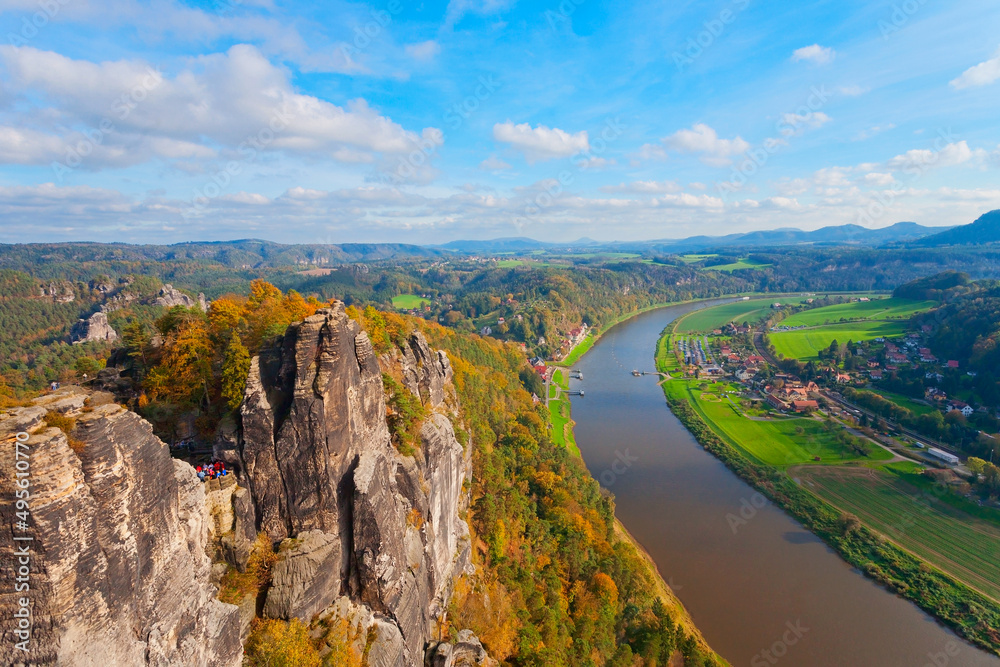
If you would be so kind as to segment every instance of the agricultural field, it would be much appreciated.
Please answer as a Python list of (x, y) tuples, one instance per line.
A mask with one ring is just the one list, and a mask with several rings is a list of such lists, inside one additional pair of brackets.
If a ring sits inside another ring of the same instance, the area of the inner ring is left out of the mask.
[[(695, 311), (683, 317), (676, 325), (676, 333), (685, 334), (697, 332), (709, 332), (726, 324), (733, 321), (740, 323), (745, 321), (754, 324), (768, 315), (771, 311), (771, 306), (777, 298), (773, 297), (766, 299), (757, 299), (746, 301), (738, 301)], [(802, 301), (796, 299), (795, 303)]]
[(870, 320), (907, 319), (917, 313), (931, 309), (938, 304), (934, 301), (921, 301), (897, 298), (884, 298), (863, 302), (858, 301), (808, 310), (793, 315), (780, 322), (785, 326), (814, 326), (839, 323), (843, 321)]
[(525, 265), (524, 260), (512, 259), (497, 260), (497, 268), (514, 268), (519, 267)]
[(392, 302), (393, 307), (400, 310), (410, 310), (423, 307), (425, 305), (430, 304), (430, 300), (414, 294), (404, 294), (393, 297)]
[(769, 418), (747, 417), (738, 406), (740, 398), (722, 395), (738, 388), (728, 383), (714, 383), (702, 389), (703, 382), (696, 380), (670, 380), (663, 385), (669, 393), (688, 400), (715, 432), (758, 461), (778, 467), (811, 463), (831, 464), (861, 461), (887, 461), (893, 457), (889, 452), (870, 443), (870, 452), (867, 457), (861, 456), (852, 450), (837, 437), (844, 433), (842, 427), (825, 428), (822, 421), (808, 417), (789, 417), (777, 416)]
[(739, 261), (729, 264), (705, 267), (704, 270), (720, 271), (730, 273), (736, 270), (743, 269), (756, 269), (772, 266), (768, 263), (758, 262), (747, 259), (740, 259)]
[(718, 256), (717, 254), (688, 254), (679, 256), (680, 260), (687, 264), (696, 263), (704, 260), (710, 258)]
[(950, 575), (996, 600), (1000, 600), (1000, 519), (971, 515), (955, 507), (953, 503), (909, 483), (914, 474), (901, 471), (891, 465), (879, 470), (865, 470), (854, 468), (804, 468), (797, 472), (804, 479), (804, 486), (840, 509), (855, 514), (867, 525)]
[[(834, 339), (843, 344), (850, 340), (857, 342), (883, 337), (891, 337), (903, 335), (906, 330), (906, 322), (899, 320), (871, 320), (865, 321), (820, 326), (790, 331), (773, 332), (769, 334), (776, 352), (787, 358), (793, 358), (803, 361), (817, 360), (819, 351), (828, 348)], [(786, 319), (781, 324), (786, 325)]]

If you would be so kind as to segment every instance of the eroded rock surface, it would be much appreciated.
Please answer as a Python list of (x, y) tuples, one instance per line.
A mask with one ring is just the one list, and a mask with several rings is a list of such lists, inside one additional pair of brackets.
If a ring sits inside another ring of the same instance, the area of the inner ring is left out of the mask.
[[(210, 562), (206, 552), (209, 529), (205, 517), (205, 492), (191, 465), (172, 459), (165, 444), (153, 435), (150, 425), (132, 412), (73, 386), (0, 416), (0, 440), (5, 460), (15, 461), (15, 433), (29, 432), (31, 530), (15, 530), (14, 504), (0, 505), (4, 537), (0, 546), (0, 561), (12, 563), (13, 536), (29, 533), (33, 537), (32, 600), (35, 632), (30, 664), (55, 664), (75, 667), (121, 665), (239, 665), (242, 657), (238, 608), (216, 600), (216, 589), (209, 582)], [(0, 630), (9, 637), (16, 602), (12, 569), (5, 567), (0, 573)], [(44, 417), (51, 410), (77, 419), (71, 442), (63, 431), (45, 426)], [(25, 656), (4, 642), (3, 665), (25, 661)], [(0, 491), (6, 499), (15, 497), (12, 477), (0, 476)]]
[[(351, 604), (378, 638), (369, 653), (369, 664), (400, 666), (420, 665), (435, 622), (449, 598), (455, 576), (469, 567), (468, 528), (459, 515), (463, 507), (463, 485), (470, 470), (468, 454), (458, 442), (447, 409), (454, 406), (450, 364), (444, 353), (431, 350), (421, 334), (414, 335), (403, 349), (379, 359), (366, 335), (339, 304), (290, 327), (280, 344), (253, 358), (242, 410), (238, 452), (253, 499), (260, 529), (282, 547), (264, 613), (281, 618), (299, 617), (306, 620), (338, 601)], [(396, 375), (432, 411), (421, 429), (421, 448), (416, 457), (403, 457), (393, 446), (387, 425), (382, 373)]]
[(94, 313), (88, 318), (78, 320), (71, 330), (71, 340), (74, 345), (88, 342), (115, 342), (118, 338), (118, 334), (110, 324), (107, 315), (103, 310)]

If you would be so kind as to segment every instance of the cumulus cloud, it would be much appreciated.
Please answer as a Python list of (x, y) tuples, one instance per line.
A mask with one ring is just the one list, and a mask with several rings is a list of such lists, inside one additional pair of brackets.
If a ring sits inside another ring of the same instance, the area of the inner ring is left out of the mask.
[(873, 137), (883, 132), (895, 129), (896, 125), (893, 123), (889, 123), (884, 125), (877, 125), (862, 131), (852, 137), (852, 141), (862, 141)]
[(816, 129), (833, 120), (828, 115), (820, 111), (807, 111), (801, 114), (795, 113), (786, 113), (782, 115), (777, 125), (782, 136), (786, 137), (799, 135), (810, 129)]
[[(95, 142), (82, 164), (95, 167), (147, 160), (155, 156), (165, 159), (206, 159), (218, 154), (242, 159), (266, 150), (305, 154), (346, 162), (373, 162), (376, 155), (401, 155), (441, 144), (441, 130), (426, 127), (421, 133), (408, 130), (372, 109), (362, 98), (342, 106), (294, 91), (286, 71), (271, 64), (254, 45), (235, 45), (226, 52), (199, 57), (171, 78), (142, 61), (90, 62), (28, 47), (0, 46), (0, 58), (9, 73), (11, 89), (55, 106), (50, 112), (29, 111), (16, 118), (15, 129), (0, 130), (0, 155), (10, 162), (44, 164), (80, 141), (80, 134), (101, 130), (100, 141)], [(41, 119), (47, 117), (59, 119), (46, 127)], [(34, 154), (24, 146), (30, 133)]]
[(818, 44), (808, 46), (797, 49), (793, 52), (792, 60), (796, 62), (801, 61), (807, 61), (819, 65), (826, 64), (832, 61), (835, 56), (835, 51), (829, 47), (823, 47)]
[(682, 129), (662, 141), (667, 148), (680, 152), (700, 154), (702, 162), (711, 166), (726, 166), (732, 163), (731, 157), (744, 152), (750, 148), (750, 144), (738, 136), (732, 139), (721, 139), (715, 130), (706, 124), (700, 123), (693, 125), (691, 129)]
[(508, 9), (515, 4), (516, 0), (450, 0), (446, 12), (445, 25), (450, 28), (459, 22), (466, 14), (487, 15), (498, 14)]
[(507, 170), (512, 168), (510, 164), (495, 156), (490, 156), (490, 157), (482, 161), (479, 166), (482, 170), (494, 171)]
[(837, 90), (840, 94), (851, 97), (858, 96), (868, 92), (868, 89), (856, 84), (851, 84), (838, 87)]
[(999, 49), (993, 57), (966, 70), (958, 77), (950, 82), (951, 87), (959, 90), (971, 87), (985, 86), (991, 84), (1000, 79), (1000, 51)]
[(618, 185), (602, 186), (599, 190), (608, 193), (660, 194), (675, 193), (681, 192), (684, 188), (674, 181), (635, 181), (627, 184), (625, 182)]
[(515, 124), (509, 120), (503, 123), (494, 124), (493, 135), (495, 140), (506, 143), (523, 154), (529, 163), (551, 159), (568, 157), (581, 153), (588, 153), (590, 148), (587, 131), (571, 134), (563, 130), (542, 125), (532, 128), (529, 123)]
[(433, 40), (429, 40), (424, 42), (407, 45), (405, 49), (406, 54), (415, 59), (421, 61), (428, 61), (433, 59), (441, 50), (439, 43)]
[(974, 159), (984, 159), (988, 155), (984, 149), (971, 149), (965, 140), (947, 144), (939, 150), (927, 149), (914, 149), (894, 157), (887, 161), (886, 166), (893, 171), (921, 172), (932, 167), (948, 167), (962, 164)]
[(869, 185), (879, 187), (886, 187), (892, 185), (895, 181), (894, 176), (890, 173), (870, 172), (863, 177), (864, 182)]

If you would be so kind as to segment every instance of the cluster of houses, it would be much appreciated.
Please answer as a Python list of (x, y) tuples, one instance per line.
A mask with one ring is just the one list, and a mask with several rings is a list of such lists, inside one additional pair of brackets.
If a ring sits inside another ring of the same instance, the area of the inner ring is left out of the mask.
[(818, 385), (811, 381), (803, 384), (792, 376), (775, 376), (775, 382), (764, 387), (765, 401), (774, 408), (783, 411), (793, 411), (801, 413), (806, 413), (818, 409), (819, 405), (816, 399), (821, 395)]

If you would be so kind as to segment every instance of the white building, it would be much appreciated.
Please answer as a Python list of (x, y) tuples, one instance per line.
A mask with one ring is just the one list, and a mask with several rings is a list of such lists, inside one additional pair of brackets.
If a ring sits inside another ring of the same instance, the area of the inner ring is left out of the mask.
[(959, 457), (944, 451), (940, 449), (931, 447), (927, 450), (929, 455), (953, 466), (958, 465), (960, 461)]

